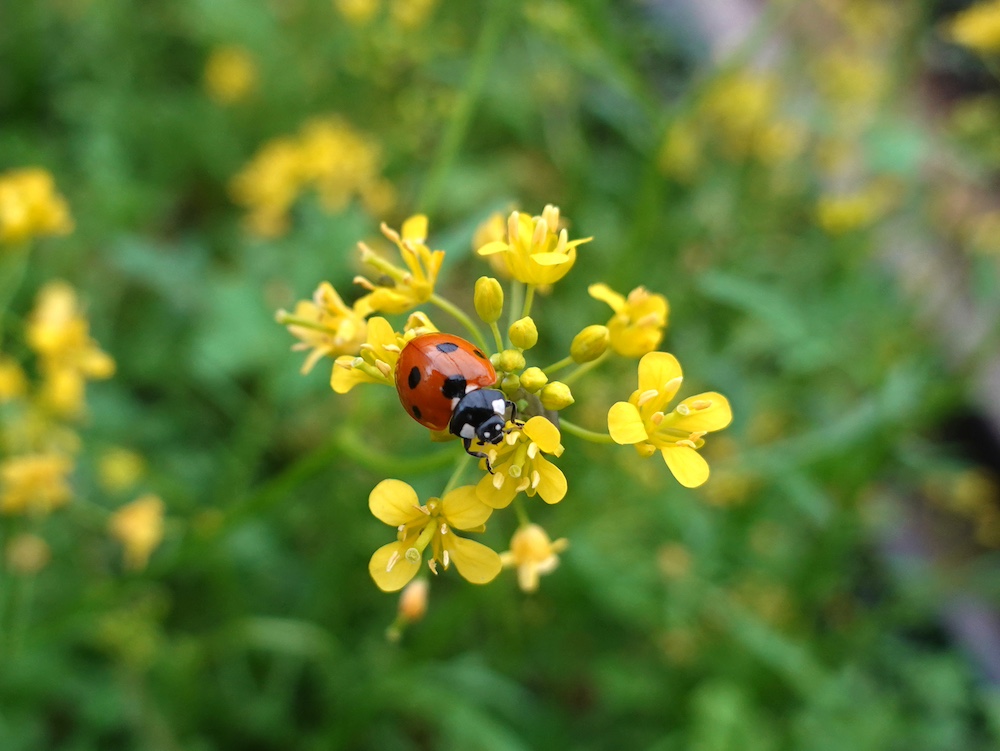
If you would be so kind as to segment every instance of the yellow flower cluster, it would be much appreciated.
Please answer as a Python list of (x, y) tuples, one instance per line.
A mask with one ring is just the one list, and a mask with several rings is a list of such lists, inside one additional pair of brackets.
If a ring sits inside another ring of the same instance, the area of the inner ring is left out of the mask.
[[(437, 288), (445, 253), (428, 246), (428, 222), (421, 214), (406, 220), (400, 233), (383, 225), (381, 230), (397, 249), (401, 264), (360, 243), (361, 260), (377, 273), (354, 278), (363, 292), (349, 307), (327, 282), (322, 283), (311, 301), (300, 301), (293, 312), (279, 311), (278, 318), (299, 341), (294, 348), (310, 350), (304, 371), (324, 358), (332, 358), (331, 388), (344, 395), (363, 383), (395, 387), (406, 412), (430, 429), (430, 440), (462, 439), (467, 453), (478, 459), (478, 479), (462, 485), (466, 463), (463, 454), (442, 495), (422, 501), (411, 485), (397, 478), (380, 481), (368, 496), (372, 515), (396, 530), (396, 539), (379, 548), (370, 559), (369, 571), (379, 589), (405, 592), (392, 633), (422, 615), (428, 598), (422, 572), (424, 564), (435, 574), (453, 566), (465, 580), (481, 585), (492, 580), (505, 568), (515, 568), (522, 590), (536, 590), (540, 576), (554, 570), (568, 544), (563, 538), (552, 540), (544, 529), (530, 520), (524, 501), (536, 496), (549, 506), (563, 502), (569, 491), (568, 479), (555, 462), (564, 454), (563, 432), (600, 443), (632, 445), (645, 457), (658, 450), (680, 483), (693, 488), (708, 480), (708, 465), (699, 453), (707, 433), (725, 428), (732, 416), (727, 399), (714, 391), (687, 398), (667, 411), (681, 383), (681, 367), (672, 355), (658, 351), (668, 320), (670, 307), (666, 297), (638, 286), (625, 296), (603, 283), (590, 286), (590, 296), (612, 308), (607, 323), (586, 325), (572, 340), (568, 355), (544, 367), (528, 363), (542, 337), (532, 312), (536, 293), (560, 281), (575, 265), (580, 247), (592, 238), (573, 239), (558, 208), (549, 204), (537, 217), (515, 210), (504, 220), (491, 217), (475, 235), (474, 250), (511, 283), (507, 293), (498, 278), (483, 276), (475, 283), (472, 306), (488, 334), (461, 308), (442, 296)], [(614, 355), (638, 360), (639, 389), (610, 409), (607, 434), (575, 426), (560, 414), (576, 401), (569, 385)], [(513, 506), (518, 521), (507, 551), (501, 554), (467, 535), (483, 533), (494, 513)], [(468, 331), (469, 341), (441, 334), (426, 313), (416, 309), (427, 304), (451, 315)], [(398, 329), (390, 316), (409, 316)], [(563, 369), (572, 369), (559, 381), (552, 377)], [(506, 312), (509, 321), (504, 331), (498, 324)]]
[(73, 222), (66, 202), (56, 190), (52, 176), (45, 170), (32, 167), (0, 173), (0, 245), (19, 243), (36, 236), (65, 235), (73, 230)]
[(664, 173), (679, 180), (690, 180), (702, 166), (711, 150), (717, 149), (723, 158), (733, 161), (755, 159), (767, 165), (786, 163), (799, 155), (805, 146), (806, 130), (800, 122), (781, 114), (781, 88), (779, 80), (771, 75), (749, 71), (740, 71), (722, 77), (710, 87), (692, 111), (675, 120), (667, 130), (659, 155), (659, 166)]
[(243, 170), (233, 178), (230, 188), (234, 201), (248, 210), (246, 222), (251, 231), (263, 237), (278, 237), (287, 230), (293, 205), (306, 190), (316, 191), (321, 207), (330, 212), (342, 211), (354, 196), (359, 196), (372, 212), (382, 212), (389, 209), (394, 200), (391, 186), (380, 177), (381, 163), (380, 150), (372, 138), (358, 131), (340, 117), (331, 116), (308, 121), (296, 136), (278, 138), (266, 144)]

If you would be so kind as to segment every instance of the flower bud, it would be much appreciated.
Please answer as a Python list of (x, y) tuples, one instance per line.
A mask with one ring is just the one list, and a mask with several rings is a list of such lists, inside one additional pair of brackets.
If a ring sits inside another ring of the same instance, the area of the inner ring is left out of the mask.
[(524, 389), (530, 393), (534, 393), (546, 385), (548, 379), (545, 373), (539, 367), (527, 368), (520, 376), (520, 384)]
[(512, 324), (509, 329), (509, 335), (512, 345), (523, 350), (529, 349), (537, 343), (538, 337), (537, 328), (531, 316), (520, 319)]
[(426, 578), (420, 577), (411, 581), (404, 589), (400, 596), (398, 608), (399, 618), (406, 623), (414, 623), (420, 621), (425, 614), (427, 609), (429, 585)]
[(504, 298), (502, 287), (495, 278), (484, 276), (478, 279), (475, 285), (474, 304), (478, 316), (486, 323), (491, 324), (496, 322), (502, 314)]
[(519, 350), (513, 349), (507, 349), (499, 353), (496, 365), (501, 370), (505, 372), (517, 372), (523, 369), (526, 363), (524, 356)]
[(545, 409), (553, 410), (557, 411), (569, 406), (575, 402), (569, 387), (565, 383), (557, 381), (552, 381), (542, 388), (539, 394), (540, 401)]
[(609, 329), (602, 325), (592, 325), (586, 327), (575, 336), (571, 344), (570, 351), (572, 359), (576, 362), (581, 364), (595, 360), (605, 352), (608, 346), (610, 337)]
[(513, 398), (521, 387), (521, 381), (518, 375), (513, 373), (509, 373), (501, 380), (500, 387), (504, 394), (509, 398)]

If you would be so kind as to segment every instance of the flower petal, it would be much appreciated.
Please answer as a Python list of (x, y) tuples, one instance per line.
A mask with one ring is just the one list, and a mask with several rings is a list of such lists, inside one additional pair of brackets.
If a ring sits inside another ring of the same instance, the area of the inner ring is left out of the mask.
[(410, 217), (403, 222), (402, 229), (402, 236), (404, 240), (409, 240), (419, 242), (425, 242), (428, 232), (428, 219), (426, 215), (419, 214)]
[(588, 292), (590, 296), (609, 305), (616, 313), (620, 312), (625, 306), (626, 301), (624, 296), (612, 290), (608, 285), (601, 283), (593, 284), (588, 287)]
[(556, 455), (562, 454), (562, 447), (560, 443), (560, 432), (556, 426), (544, 416), (539, 415), (531, 418), (526, 422), (522, 429), (526, 436), (539, 446), (543, 452)]
[[(485, 504), (494, 509), (502, 509), (510, 505), (517, 493), (517, 482), (511, 478), (502, 475), (500, 469), (495, 467), (496, 474), (483, 476), (476, 487), (477, 497)], [(499, 488), (494, 484), (494, 480), (499, 474), (503, 479), (503, 483)]]
[(394, 592), (400, 590), (415, 576), (421, 565), (421, 561), (414, 562), (406, 558), (405, 553), (412, 543), (412, 539), (394, 542), (383, 546), (376, 550), (369, 562), (369, 572), (378, 587), (384, 592)]
[(442, 498), (442, 513), (448, 524), (453, 527), (462, 530), (468, 530), (483, 525), (493, 512), (493, 508), (478, 498), (476, 486), (468, 485), (452, 490)]
[[(694, 432), (711, 432), (723, 429), (729, 425), (732, 419), (732, 411), (727, 398), (716, 392), (706, 392), (683, 400), (670, 416), (670, 425), (679, 429)], [(687, 410), (687, 414), (682, 413)]]
[[(638, 368), (638, 386), (641, 393), (649, 390), (658, 390), (665, 403), (672, 399), (680, 385), (680, 381), (676, 380), (682, 377), (682, 370), (680, 364), (672, 354), (663, 352), (651, 352), (641, 357)], [(668, 389), (667, 384), (674, 384)]]
[(637, 407), (629, 402), (617, 402), (610, 409), (608, 415), (608, 426), (611, 437), (617, 443), (621, 445), (635, 444), (647, 440), (648, 435)]
[(388, 525), (395, 527), (415, 521), (426, 517), (419, 509), (420, 505), (419, 499), (413, 488), (405, 482), (394, 479), (387, 479), (380, 482), (371, 492), (369, 498), (369, 507), (374, 516)]
[(472, 540), (449, 534), (443, 541), (443, 546), (448, 552), (450, 559), (464, 578), (473, 584), (484, 584), (490, 582), (500, 573), (502, 566), (499, 554), (487, 546)]
[(672, 445), (662, 448), (662, 455), (669, 469), (681, 485), (690, 488), (698, 487), (708, 480), (709, 474), (709, 466), (706, 460), (694, 449), (687, 446)]
[(557, 266), (568, 262), (572, 260), (571, 256), (564, 253), (554, 252), (545, 252), (541, 253), (534, 253), (529, 258), (536, 263), (543, 266)]
[(567, 490), (567, 481), (561, 470), (542, 456), (538, 456), (534, 461), (534, 468), (539, 474), (539, 482), (536, 491), (543, 501), (549, 504), (556, 504), (565, 497)]
[(346, 394), (356, 386), (363, 383), (381, 383), (358, 368), (350, 367), (356, 358), (352, 356), (347, 355), (337, 358), (331, 373), (331, 387), (334, 392), (340, 394)]
[(494, 241), (484, 245), (477, 250), (476, 253), (481, 256), (486, 256), (510, 251), (510, 247), (506, 242), (500, 241)]

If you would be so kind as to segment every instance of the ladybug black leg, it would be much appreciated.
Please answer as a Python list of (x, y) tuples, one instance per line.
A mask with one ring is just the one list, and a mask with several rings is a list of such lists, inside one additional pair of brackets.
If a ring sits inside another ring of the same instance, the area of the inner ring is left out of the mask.
[(472, 439), (467, 438), (463, 438), (464, 448), (469, 455), (477, 458), (481, 458), (485, 460), (487, 469), (490, 474), (494, 474), (488, 455), (482, 452), (471, 450)]

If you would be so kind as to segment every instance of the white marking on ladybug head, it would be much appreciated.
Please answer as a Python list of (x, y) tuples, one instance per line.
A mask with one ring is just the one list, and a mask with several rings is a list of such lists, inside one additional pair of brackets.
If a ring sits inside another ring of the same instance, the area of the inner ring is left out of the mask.
[(480, 387), (475, 384), (467, 384), (465, 391), (466, 394), (470, 393), (475, 390), (476, 390)]
[(462, 427), (459, 432), (459, 436), (466, 439), (472, 439), (476, 437), (476, 432), (474, 427), (470, 424), (466, 423)]
[(455, 408), (456, 408), (460, 400), (457, 396), (451, 400), (451, 408), (453, 412)]
[(494, 411), (497, 415), (503, 415), (506, 411), (506, 401), (503, 399), (497, 399), (492, 402), (492, 406)]

